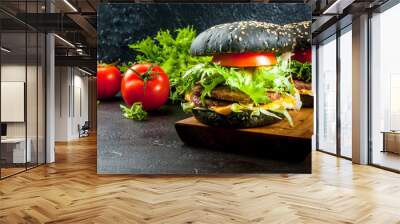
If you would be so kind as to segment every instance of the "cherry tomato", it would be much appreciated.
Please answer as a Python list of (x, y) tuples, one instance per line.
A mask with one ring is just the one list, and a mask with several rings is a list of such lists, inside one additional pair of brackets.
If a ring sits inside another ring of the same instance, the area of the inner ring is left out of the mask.
[(121, 84), (121, 93), (124, 100), (126, 104), (130, 106), (136, 102), (141, 102), (145, 111), (154, 110), (159, 108), (167, 102), (170, 90), (170, 86), (168, 77), (161, 67), (157, 65), (145, 64), (136, 64), (126, 71)]
[(213, 62), (222, 66), (231, 67), (249, 67), (266, 66), (275, 65), (277, 62), (275, 55), (276, 54), (270, 53), (254, 53), (248, 52), (250, 53), (234, 53), (222, 54), (213, 56)]
[(98, 64), (97, 67), (97, 98), (100, 99), (108, 99), (114, 97), (120, 90), (121, 83), (121, 79), (122, 79), (120, 71), (116, 67), (112, 65), (102, 64)]
[(312, 51), (311, 49), (307, 49), (303, 51), (296, 51), (293, 56), (292, 54), (292, 59), (296, 60), (302, 63), (311, 63), (312, 61)]

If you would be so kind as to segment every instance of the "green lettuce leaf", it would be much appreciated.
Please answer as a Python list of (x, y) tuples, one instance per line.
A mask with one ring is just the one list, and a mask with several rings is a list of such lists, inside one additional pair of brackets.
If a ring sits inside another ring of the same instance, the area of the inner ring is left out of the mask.
[(247, 94), (256, 104), (263, 103), (267, 103), (271, 101), (266, 94), (267, 90), (266, 84), (263, 80), (259, 79), (260, 83), (252, 79), (258, 79), (256, 74), (251, 74), (239, 70), (234, 68), (229, 68), (231, 69), (226, 69), (220, 74), (224, 77), (226, 85), (239, 90)]
[(204, 79), (200, 81), (200, 83), (203, 87), (202, 93), (200, 98), (204, 105), (205, 98), (206, 96), (210, 97), (211, 95), (211, 91), (216, 87), (221, 84), (225, 82), (225, 81), (224, 77), (218, 75), (214, 75), (214, 77), (209, 77), (208, 79)]
[(201, 84), (203, 87), (202, 97), (209, 96), (212, 90), (219, 85), (227, 85), (233, 89), (241, 91), (249, 96), (255, 104), (258, 104), (271, 102), (266, 93), (269, 91), (275, 91), (280, 93), (293, 95), (295, 92), (294, 86), (289, 77), (285, 76), (285, 72), (280, 70), (279, 66), (272, 67), (257, 67), (253, 73), (243, 69), (223, 67), (212, 63), (206, 63), (197, 65), (187, 71), (182, 77), (183, 84), (180, 89), (181, 94), (189, 92), (197, 84)]
[(183, 102), (182, 101), (181, 106), (184, 112), (191, 112), (194, 107), (195, 106), (193, 102)]
[(121, 110), (124, 117), (128, 119), (141, 121), (147, 119), (147, 112), (143, 110), (142, 105), (140, 102), (135, 102), (131, 107), (127, 107), (123, 105), (120, 105)]

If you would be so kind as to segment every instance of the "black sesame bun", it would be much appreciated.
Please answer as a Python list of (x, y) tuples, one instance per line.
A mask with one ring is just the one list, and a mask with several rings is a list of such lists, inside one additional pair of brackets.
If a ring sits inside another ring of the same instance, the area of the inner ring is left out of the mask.
[[(233, 112), (228, 115), (219, 114), (213, 111), (206, 108), (193, 108), (192, 112), (196, 119), (202, 123), (212, 126), (220, 127), (225, 128), (233, 128), (237, 129), (244, 128), (250, 128), (264, 126), (279, 122), (281, 119), (274, 117), (262, 114), (255, 116), (251, 116), (251, 111), (245, 111), (238, 113)], [(277, 116), (283, 118), (281, 114), (276, 113)]]
[(227, 23), (214, 26), (204, 31), (198, 35), (192, 43), (190, 53), (197, 56), (211, 55), (227, 53), (263, 52), (274, 53), (280, 53), (292, 51), (299, 46), (309, 46), (311, 42), (310, 35), (310, 22), (306, 21), (304, 22), (281, 25), (271, 23), (254, 21), (238, 21), (240, 22)]
[(283, 26), (283, 30), (289, 30), (290, 33), (292, 38), (295, 37), (294, 41), (293, 39), (291, 40), (296, 42), (293, 49), (290, 50), (294, 51), (292, 50), (305, 49), (309, 49), (311, 46), (311, 22), (309, 21), (303, 21), (303, 22), (287, 24)]

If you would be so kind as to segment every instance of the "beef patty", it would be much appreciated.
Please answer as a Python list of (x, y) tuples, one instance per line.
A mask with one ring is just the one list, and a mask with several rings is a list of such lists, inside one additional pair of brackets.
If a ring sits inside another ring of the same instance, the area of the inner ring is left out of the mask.
[(293, 80), (294, 82), (295, 88), (298, 89), (302, 89), (311, 90), (312, 88), (312, 87), (311, 83), (306, 82), (299, 80)]
[[(237, 102), (235, 103), (249, 104), (253, 102), (249, 96), (242, 92), (237, 90), (233, 90), (226, 86), (218, 86), (211, 91), (211, 96), (205, 98), (205, 103), (207, 107), (214, 106), (225, 106)], [(191, 101), (197, 106), (202, 106), (201, 100), (200, 98), (203, 87), (201, 85), (197, 85), (192, 88)], [(277, 100), (282, 96), (276, 92), (267, 92), (266, 94), (272, 102), (273, 101)]]

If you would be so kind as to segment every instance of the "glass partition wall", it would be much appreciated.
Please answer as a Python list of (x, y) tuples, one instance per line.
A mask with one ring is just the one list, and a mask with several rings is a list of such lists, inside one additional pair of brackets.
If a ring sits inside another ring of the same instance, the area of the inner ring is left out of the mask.
[(317, 69), (317, 123), (317, 150), (349, 159), (352, 157), (351, 139), (352, 133), (352, 79), (352, 29), (351, 24), (318, 44), (316, 65)]
[(30, 146), (27, 142), (25, 103), (26, 93), (26, 47), (25, 49), (26, 36), (26, 32), (19, 32), (9, 33), (1, 32), (1, 44), (2, 50), (1, 55), (1, 100), (1, 123), (2, 129), (0, 149), (1, 151), (1, 178), (26, 170), (26, 158), (30, 156), (30, 151), (25, 149)]
[(336, 153), (336, 135), (337, 131), (336, 126), (336, 65), (336, 37), (335, 35), (319, 44), (317, 51), (318, 56), (317, 59), (318, 67), (317, 73), (318, 77), (317, 86), (317, 117), (318, 124), (317, 131), (317, 149), (334, 154)]
[[(2, 179), (15, 174), (45, 163), (45, 60), (46, 56), (45, 49), (45, 35), (1, 10), (0, 15), (1, 22), (0, 25), (0, 45), (1, 49), (0, 68), (1, 95), (0, 100), (1, 141), (0, 148), (0, 178)], [(39, 9), (39, 1), (29, 3), (20, 1), (17, 6), (25, 12), (36, 13)]]
[(339, 96), (339, 107), (340, 137), (340, 155), (347, 158), (352, 158), (352, 26), (350, 25), (341, 31), (340, 39), (339, 60), (340, 67)]
[(400, 102), (399, 98), (400, 92), (400, 70), (398, 56), (400, 50), (400, 46), (398, 42), (400, 38), (400, 34), (397, 28), (400, 20), (400, 3), (385, 11), (373, 15), (371, 19), (371, 49), (370, 53), (371, 57), (370, 98), (370, 139), (371, 143), (370, 147), (370, 163), (374, 165), (393, 170), (400, 171)]

